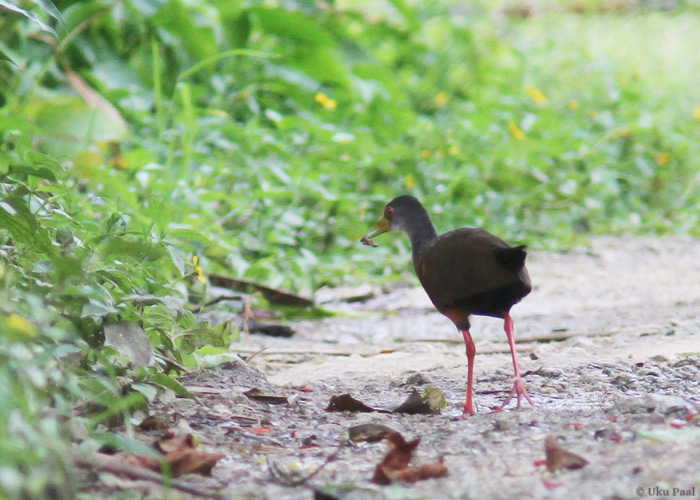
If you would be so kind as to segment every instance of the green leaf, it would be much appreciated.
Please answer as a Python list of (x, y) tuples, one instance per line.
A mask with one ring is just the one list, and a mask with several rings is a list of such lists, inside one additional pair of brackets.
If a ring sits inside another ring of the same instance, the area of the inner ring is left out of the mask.
[(60, 23), (64, 24), (63, 18), (60, 12), (50, 0), (30, 0), (34, 3), (40, 6), (43, 11), (50, 16)]
[(263, 7), (254, 7), (251, 10), (255, 15), (264, 31), (276, 35), (307, 46), (328, 47), (335, 47), (335, 41), (329, 33), (321, 27), (319, 23), (312, 18), (299, 12), (273, 8)]
[(255, 15), (262, 30), (291, 42), (288, 48), (291, 53), (286, 59), (287, 63), (299, 69), (310, 76), (324, 82), (342, 85), (349, 85), (350, 77), (341, 52), (332, 36), (315, 20), (299, 12), (263, 7), (256, 7), (251, 10)]
[(0, 0), (0, 7), (4, 8), (10, 11), (21, 15), (29, 19), (39, 26), (43, 30), (49, 33), (54, 36), (54, 38), (58, 39), (58, 36), (54, 29), (52, 28), (38, 17), (37, 15), (30, 11), (25, 9), (20, 8), (19, 6), (7, 0)]
[(158, 394), (158, 390), (151, 385), (143, 383), (132, 383), (131, 386), (132, 389), (140, 393), (150, 402), (154, 401)]
[(182, 397), (186, 397), (197, 401), (197, 397), (190, 393), (182, 384), (172, 377), (168, 375), (160, 373), (152, 375), (148, 378), (149, 382), (172, 390), (178, 395)]
[(32, 118), (40, 130), (39, 143), (49, 155), (75, 155), (87, 145), (102, 141), (110, 141), (117, 142), (126, 136), (128, 129), (125, 123), (117, 116), (109, 112), (104, 108), (90, 106), (82, 98), (64, 95), (59, 95), (52, 98), (42, 98), (36, 97), (30, 100), (24, 111), (28, 117)]
[(31, 165), (21, 164), (15, 164), (11, 166), (10, 173), (15, 174), (20, 173), (25, 174), (55, 182), (57, 181), (55, 174), (49, 168), (45, 167), (36, 167)]
[[(136, 367), (144, 367), (149, 365), (153, 359), (153, 350), (149, 337), (141, 326), (134, 322), (121, 321), (117, 323), (104, 325), (105, 346), (111, 347), (117, 351), (120, 356), (128, 360)], [(108, 308), (116, 312), (116, 309), (96, 302), (91, 298), (89, 302), (83, 306), (83, 317), (85, 317), (85, 306), (87, 306), (95, 312), (103, 312)], [(89, 316), (104, 316), (109, 312), (101, 314), (89, 314)], [(92, 306), (88, 306), (91, 302), (95, 302)]]
[(210, 66), (221, 60), (237, 56), (242, 56), (264, 58), (271, 58), (278, 57), (277, 55), (259, 51), (244, 49), (232, 49), (211, 56), (190, 67), (177, 76), (178, 80), (184, 80), (201, 70)]
[(132, 392), (124, 396), (118, 397), (114, 397), (105, 410), (91, 418), (91, 422), (95, 425), (102, 423), (118, 415), (128, 413), (136, 409), (146, 406), (146, 402), (143, 395), (138, 392)]
[(186, 6), (182, 0), (168, 0), (161, 8), (152, 20), (169, 33), (177, 37), (183, 42), (180, 48), (189, 53), (197, 60), (202, 60), (212, 56), (218, 51), (215, 32), (211, 26), (203, 26), (195, 23), (196, 16)]
[(180, 247), (170, 244), (166, 243), (166, 247), (169, 253), (174, 266), (178, 269), (181, 277), (184, 277), (186, 273), (184, 259), (184, 251)]
[(118, 313), (117, 309), (107, 304), (98, 301), (92, 298), (91, 298), (83, 305), (80, 317), (83, 318), (89, 317), (96, 318), (102, 318), (110, 314)]
[(0, 61), (6, 61), (10, 62), (13, 66), (18, 67), (17, 63), (1, 48), (0, 49)]
[[(50, 256), (55, 254), (55, 250), (45, 229), (40, 226), (39, 222), (26, 206), (25, 201), (18, 199), (11, 199), (7, 198), (0, 207), (0, 227), (7, 229), (17, 243), (21, 243), (40, 252)], [(10, 210), (8, 204), (12, 207)]]

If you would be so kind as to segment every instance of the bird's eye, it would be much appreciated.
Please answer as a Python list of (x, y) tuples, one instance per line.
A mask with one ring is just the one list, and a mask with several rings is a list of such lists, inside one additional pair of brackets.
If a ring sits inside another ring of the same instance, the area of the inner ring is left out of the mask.
[(389, 218), (393, 215), (394, 211), (393, 207), (389, 206), (388, 205), (385, 209), (385, 215), (388, 219)]

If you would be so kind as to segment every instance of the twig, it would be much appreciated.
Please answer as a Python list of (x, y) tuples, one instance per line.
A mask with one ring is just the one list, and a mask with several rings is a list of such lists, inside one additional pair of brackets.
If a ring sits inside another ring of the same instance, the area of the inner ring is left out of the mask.
[(205, 308), (216, 304), (220, 302), (231, 300), (239, 300), (244, 301), (246, 296), (240, 295), (222, 295), (212, 299), (204, 304), (203, 305), (191, 307), (191, 312), (196, 313), (200, 313)]
[(71, 452), (71, 458), (76, 467), (91, 470), (95, 469), (99, 471), (106, 472), (120, 476), (125, 476), (131, 479), (158, 483), (164, 487), (169, 487), (174, 489), (194, 496), (198, 498), (204, 497), (219, 500), (223, 500), (225, 497), (218, 493), (204, 491), (202, 486), (191, 486), (180, 480), (176, 480), (168, 478), (156, 472), (131, 465), (123, 463), (117, 459), (103, 454), (95, 453), (89, 455), (74, 448)]
[(253, 316), (251, 306), (250, 296), (245, 296), (243, 300), (244, 309), (243, 314), (243, 331), (245, 335), (242, 339), (247, 345), (250, 341), (250, 321)]
[(191, 371), (176, 361), (169, 358), (159, 353), (155, 353), (154, 356), (158, 359), (178, 370), (182, 372), (187, 374), (191, 373)]
[(258, 355), (266, 351), (267, 349), (267, 347), (263, 347), (263, 348), (253, 352), (251, 356), (246, 359), (246, 363), (250, 363), (251, 360)]
[(349, 442), (343, 441), (338, 446), (333, 453), (326, 458), (322, 464), (318, 466), (315, 470), (303, 477), (295, 479), (290, 478), (288, 473), (281, 470), (276, 463), (272, 462), (268, 456), (266, 460), (272, 479), (279, 484), (292, 487), (302, 485), (311, 479), (324, 469), (326, 466), (337, 458), (342, 448)]

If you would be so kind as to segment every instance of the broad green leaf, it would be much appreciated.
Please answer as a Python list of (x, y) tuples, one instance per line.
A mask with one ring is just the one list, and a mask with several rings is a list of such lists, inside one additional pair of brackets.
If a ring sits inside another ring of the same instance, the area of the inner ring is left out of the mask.
[(52, 28), (38, 17), (36, 14), (29, 10), (24, 9), (20, 7), (14, 3), (7, 0), (0, 0), (0, 7), (10, 11), (21, 15), (29, 19), (39, 26), (43, 30), (49, 33), (55, 37), (53, 38), (58, 38), (58, 36), (54, 29)]
[[(144, 367), (150, 365), (153, 361), (153, 351), (149, 337), (140, 325), (136, 323), (123, 321), (117, 323), (104, 325), (105, 345), (111, 347), (117, 351), (120, 356), (130, 361), (134, 367)], [(101, 307), (107, 309), (101, 305), (97, 307), (93, 306), (96, 310)]]
[(70, 33), (77, 28), (83, 23), (89, 20), (93, 16), (106, 8), (110, 7), (105, 0), (87, 0), (89, 1), (76, 2), (64, 10), (63, 17), (66, 31)]
[(158, 394), (158, 390), (151, 385), (144, 383), (132, 383), (131, 386), (132, 389), (140, 393), (150, 402), (154, 401)]
[(64, 23), (63, 18), (61, 14), (54, 4), (49, 0), (29, 0), (40, 6), (43, 11), (50, 16), (60, 23)]
[(91, 298), (83, 305), (80, 318), (92, 317), (97, 319), (102, 318), (110, 314), (114, 314), (118, 312), (118, 310), (112, 306), (96, 300)]
[(111, 141), (118, 142), (126, 136), (128, 129), (122, 121), (104, 109), (90, 107), (82, 98), (62, 95), (58, 95), (51, 99), (37, 98), (29, 102), (25, 112), (40, 129), (39, 143), (47, 153), (54, 155), (74, 155), (88, 145), (103, 141)]
[[(47, 232), (39, 223), (34, 214), (31, 213), (27, 207), (25, 202), (17, 199), (13, 200), (8, 198), (0, 208), (0, 226), (8, 230), (17, 243), (20, 243), (43, 253), (48, 256), (54, 255), (55, 251)], [(12, 210), (8, 211), (7, 204), (11, 205)], [(12, 211), (16, 212), (13, 214), (9, 213)]]
[(170, 244), (166, 243), (166, 247), (169, 253), (174, 266), (179, 270), (180, 276), (185, 276), (186, 273), (184, 259), (184, 251), (180, 247)]
[(132, 392), (128, 394), (120, 397), (114, 397), (111, 403), (105, 410), (90, 418), (90, 421), (95, 425), (105, 422), (111, 418), (124, 413), (129, 413), (136, 409), (145, 407), (147, 402), (145, 399), (144, 395), (138, 392)]
[(255, 15), (260, 24), (261, 28), (266, 32), (285, 38), (305, 46), (328, 47), (336, 47), (335, 41), (327, 31), (314, 19), (299, 12), (265, 7), (254, 7), (251, 10)]
[(324, 82), (348, 86), (350, 78), (341, 52), (331, 35), (314, 19), (299, 12), (262, 7), (256, 7), (252, 9), (262, 29), (266, 32), (287, 40), (292, 43), (286, 48), (291, 52), (286, 62), (312, 77)]
[(177, 37), (182, 41), (181, 49), (191, 54), (194, 59), (202, 60), (215, 55), (218, 50), (215, 33), (212, 27), (195, 23), (196, 16), (193, 11), (189, 10), (182, 0), (168, 0), (160, 9), (156, 15), (151, 18), (154, 22), (168, 33)]
[(149, 382), (172, 390), (178, 395), (182, 397), (186, 397), (194, 400), (198, 399), (192, 394), (178, 381), (171, 376), (161, 373), (157, 373), (152, 375), (148, 378)]
[(53, 182), (57, 181), (56, 177), (53, 171), (46, 167), (38, 167), (22, 164), (14, 164), (11, 168), (11, 173), (16, 174), (20, 173), (37, 177), (48, 180)]

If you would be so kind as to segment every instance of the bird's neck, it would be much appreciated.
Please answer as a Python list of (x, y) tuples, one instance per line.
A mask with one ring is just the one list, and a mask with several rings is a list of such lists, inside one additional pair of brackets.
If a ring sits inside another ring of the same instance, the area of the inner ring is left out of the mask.
[(437, 232), (427, 212), (423, 213), (420, 217), (414, 220), (410, 227), (404, 229), (410, 240), (412, 248), (412, 259), (415, 265), (416, 264), (424, 248), (438, 237)]

